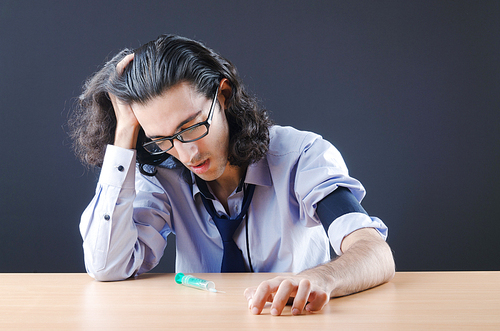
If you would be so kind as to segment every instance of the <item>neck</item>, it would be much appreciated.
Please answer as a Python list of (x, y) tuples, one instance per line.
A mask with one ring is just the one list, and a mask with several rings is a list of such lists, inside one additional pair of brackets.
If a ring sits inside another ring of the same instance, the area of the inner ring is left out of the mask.
[(213, 181), (207, 182), (210, 187), (218, 199), (226, 207), (227, 205), (227, 199), (232, 192), (237, 188), (245, 172), (245, 169), (237, 166), (233, 166), (228, 164), (225, 169), (223, 174), (220, 177)]

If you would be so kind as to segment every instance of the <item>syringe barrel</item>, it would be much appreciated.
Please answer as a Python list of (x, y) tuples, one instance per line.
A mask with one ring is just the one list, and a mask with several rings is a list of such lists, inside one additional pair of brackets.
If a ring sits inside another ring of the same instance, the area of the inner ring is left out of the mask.
[(185, 275), (181, 273), (180, 273), (176, 275), (175, 279), (177, 283), (187, 286), (199, 289), (204, 290), (210, 291), (210, 289), (215, 289), (215, 285), (214, 282), (205, 280), (198, 278), (195, 277), (191, 275)]

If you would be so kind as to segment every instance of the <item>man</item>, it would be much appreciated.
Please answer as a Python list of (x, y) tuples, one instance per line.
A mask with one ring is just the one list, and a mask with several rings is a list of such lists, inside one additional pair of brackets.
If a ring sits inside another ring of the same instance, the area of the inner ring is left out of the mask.
[[(321, 310), (331, 297), (346, 295), (369, 288), (390, 280), (394, 273), (394, 261), (389, 247), (385, 242), (387, 228), (379, 219), (369, 217), (359, 203), (364, 195), (364, 189), (358, 181), (350, 177), (340, 154), (332, 145), (315, 134), (273, 125), (267, 115), (245, 91), (233, 64), (198, 42), (168, 34), (133, 51), (125, 50), (119, 53), (86, 83), (79, 107), (72, 119), (73, 136), (77, 153), (85, 163), (102, 167), (95, 197), (82, 215), (80, 229), (82, 233), (86, 268), (89, 274), (99, 280), (120, 280), (146, 272), (158, 264), (165, 247), (168, 234), (175, 233), (177, 240), (176, 272), (294, 272), (294, 276), (274, 278), (244, 292), (253, 314), (260, 314), (266, 302), (272, 302), (271, 314), (280, 315), (287, 302), (292, 302), (292, 314)], [(340, 257), (330, 261), (329, 250), (330, 243)]]

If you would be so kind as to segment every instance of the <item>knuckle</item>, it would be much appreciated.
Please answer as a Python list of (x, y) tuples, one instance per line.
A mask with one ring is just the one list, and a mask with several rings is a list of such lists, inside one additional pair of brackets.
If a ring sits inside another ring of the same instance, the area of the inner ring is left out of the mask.
[(271, 290), (271, 286), (269, 282), (267, 281), (265, 281), (261, 283), (259, 287), (259, 290), (264, 292), (269, 293)]
[(311, 281), (308, 279), (305, 278), (303, 279), (299, 282), (299, 286), (304, 287), (310, 289), (312, 286)]
[(291, 280), (289, 279), (284, 279), (283, 281), (282, 279), (280, 286), (290, 287), (294, 285), (293, 284)]

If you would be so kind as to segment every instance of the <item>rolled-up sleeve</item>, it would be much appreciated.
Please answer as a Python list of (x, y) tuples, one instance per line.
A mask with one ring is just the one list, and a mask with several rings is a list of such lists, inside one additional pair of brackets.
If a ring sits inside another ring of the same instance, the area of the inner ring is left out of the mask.
[[(301, 219), (305, 220), (307, 226), (313, 226), (322, 224), (316, 213), (317, 203), (340, 186), (348, 188), (360, 203), (365, 195), (365, 189), (359, 181), (349, 176), (347, 167), (339, 151), (331, 144), (317, 135), (311, 133), (304, 138), (302, 151), (297, 163), (297, 169), (295, 183), (295, 192), (300, 205)], [(378, 218), (361, 213), (355, 212), (340, 216), (330, 224), (327, 232), (331, 244), (337, 255), (342, 255), (340, 246), (344, 237), (356, 230), (367, 227), (374, 227), (385, 241), (388, 230), (386, 225)]]
[(362, 213), (355, 212), (353, 213), (346, 214), (339, 217), (331, 223), (328, 229), (328, 234), (332, 247), (337, 255), (342, 255), (341, 247), (342, 241), (346, 236), (355, 231), (362, 228), (375, 228), (384, 240), (386, 240), (388, 233), (388, 228), (378, 217), (371, 217)]

